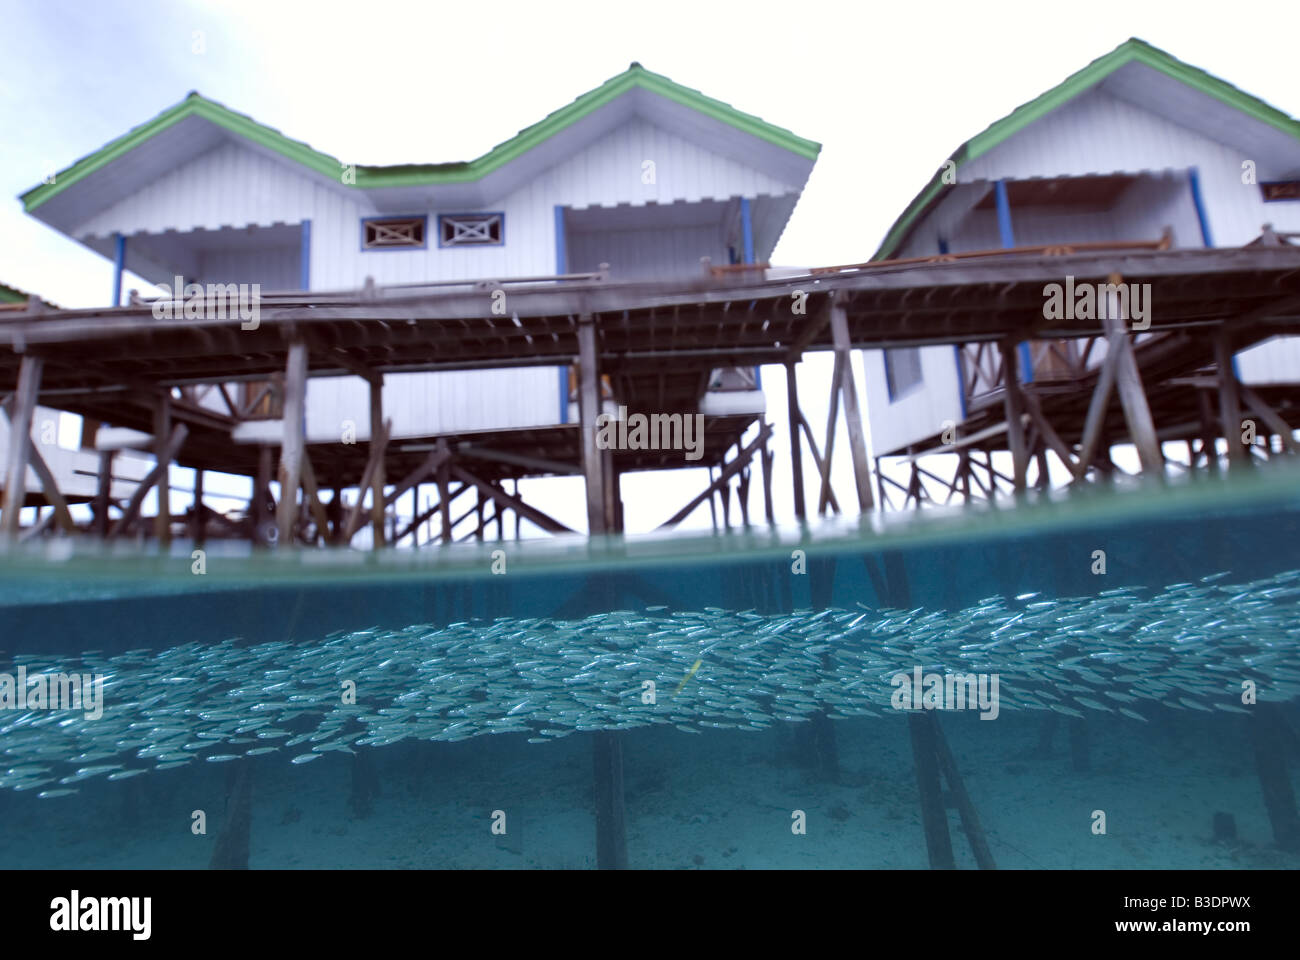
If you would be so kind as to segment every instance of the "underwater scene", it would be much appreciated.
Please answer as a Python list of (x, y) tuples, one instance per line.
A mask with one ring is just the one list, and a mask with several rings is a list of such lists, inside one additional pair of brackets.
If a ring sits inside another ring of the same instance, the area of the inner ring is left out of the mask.
[(0, 558), (0, 868), (932, 868), (1290, 868), (1300, 865), (1294, 774), (1300, 755), (1300, 486), (1295, 471), (1271, 469), (1257, 475), (946, 515), (939, 512), (809, 528), (663, 538), (505, 542), (404, 553), (230, 552), (179, 545), (167, 557), (53, 542)]

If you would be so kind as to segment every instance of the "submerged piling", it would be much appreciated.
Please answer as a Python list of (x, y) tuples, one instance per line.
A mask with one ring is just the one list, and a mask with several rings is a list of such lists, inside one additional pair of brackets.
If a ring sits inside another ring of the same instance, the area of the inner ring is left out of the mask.
[(594, 731), (593, 741), (594, 777), (597, 837), (597, 869), (626, 869), (628, 865), (626, 842), (626, 818), (623, 783), (622, 745), (616, 731)]
[(1257, 771), (1275, 842), (1280, 849), (1290, 852), (1300, 852), (1300, 816), (1297, 812), (1296, 799), (1287, 771), (1284, 749), (1284, 722), (1273, 703), (1257, 703), (1250, 725)]
[(909, 714), (908, 721), (915, 765), (922, 818), (930, 867), (934, 869), (955, 869), (955, 862), (943, 799), (932, 714), (914, 712)]
[(251, 819), (251, 762), (246, 758), (235, 763), (229, 775), (229, 785), (223, 827), (218, 835), (212, 857), (209, 864), (209, 869), (248, 869)]

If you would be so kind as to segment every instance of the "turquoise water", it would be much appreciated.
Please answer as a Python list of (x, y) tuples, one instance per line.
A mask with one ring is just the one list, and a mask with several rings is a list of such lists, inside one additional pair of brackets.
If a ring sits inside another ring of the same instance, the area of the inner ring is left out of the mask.
[[(613, 734), (621, 748), (628, 866), (660, 868), (927, 867), (933, 854), (923, 827), (922, 795), (938, 803), (929, 838), (959, 866), (975, 866), (973, 833), (1000, 867), (1255, 867), (1300, 865), (1290, 846), (1300, 692), (1300, 499), (1294, 471), (1267, 469), (1227, 485), (1209, 482), (983, 512), (668, 539), (504, 543), (402, 554), (251, 554), (213, 544), (198, 565), (184, 544), (165, 558), (57, 542), (0, 557), (0, 675), (100, 677), (101, 711), (8, 703), (0, 713), (0, 863), (2, 867), (344, 867), (580, 867), (597, 865), (595, 743)], [(932, 785), (916, 775), (915, 744), (935, 720), (960, 775)]]

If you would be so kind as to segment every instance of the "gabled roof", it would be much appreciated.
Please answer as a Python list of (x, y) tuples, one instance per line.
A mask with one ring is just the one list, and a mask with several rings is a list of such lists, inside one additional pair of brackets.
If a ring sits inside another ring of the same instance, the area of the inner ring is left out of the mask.
[[(634, 88), (649, 91), (808, 160), (816, 160), (821, 145), (676, 83), (633, 62), (629, 68), (474, 160), (463, 162), (355, 167), (355, 187), (360, 189), (465, 183), (479, 180), (517, 158)], [(53, 197), (167, 129), (191, 117), (197, 117), (262, 146), (324, 176), (337, 180), (343, 165), (341, 161), (193, 91), (184, 100), (56, 174), (53, 183), (39, 185), (21, 195), (25, 211), (31, 212)]]
[[(1058, 85), (1019, 107), (961, 145), (949, 158), (957, 168), (981, 156), (1079, 95), (1091, 89), (1122, 68), (1132, 63), (1141, 64), (1221, 102), (1246, 116), (1300, 141), (1300, 122), (1252, 95), (1137, 38), (1131, 38), (1109, 53), (1093, 61)], [(898, 248), (917, 219), (944, 190), (944, 164), (889, 229), (873, 260), (888, 258)]]

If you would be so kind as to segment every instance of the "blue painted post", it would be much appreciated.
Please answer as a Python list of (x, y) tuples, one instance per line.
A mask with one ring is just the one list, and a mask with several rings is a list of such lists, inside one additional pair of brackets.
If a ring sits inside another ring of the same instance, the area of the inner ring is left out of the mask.
[(305, 291), (310, 290), (311, 264), (311, 222), (308, 218), (301, 222), (300, 265), (300, 288)]
[(755, 258), (750, 201), (748, 197), (741, 197), (741, 217), (742, 227), (744, 264), (755, 264)]
[(1197, 215), (1204, 246), (1209, 248), (1214, 246), (1199, 181), (1199, 174), (1196, 167), (1191, 167), (1188, 172), (1189, 185)]
[(126, 239), (121, 233), (115, 233), (115, 252), (113, 298), (112, 307), (121, 306), (122, 281), (125, 263)]

